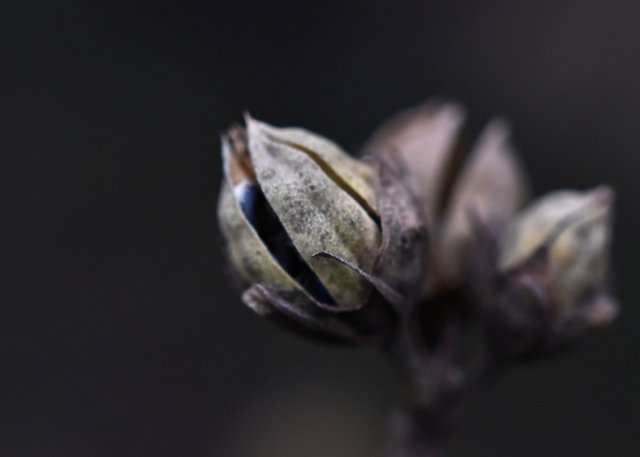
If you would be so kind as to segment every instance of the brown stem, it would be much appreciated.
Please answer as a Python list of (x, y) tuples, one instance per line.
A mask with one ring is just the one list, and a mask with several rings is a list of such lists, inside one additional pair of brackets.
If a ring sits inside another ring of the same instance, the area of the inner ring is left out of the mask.
[(443, 457), (447, 454), (445, 448), (449, 439), (458, 428), (469, 393), (481, 384), (489, 370), (479, 353), (473, 358), (461, 358), (460, 351), (463, 336), (459, 328), (454, 325), (445, 326), (436, 346), (428, 347), (417, 319), (407, 313), (401, 316), (395, 341), (386, 353), (397, 368), (405, 388), (405, 399), (394, 415), (391, 424), (391, 440), (390, 457)]

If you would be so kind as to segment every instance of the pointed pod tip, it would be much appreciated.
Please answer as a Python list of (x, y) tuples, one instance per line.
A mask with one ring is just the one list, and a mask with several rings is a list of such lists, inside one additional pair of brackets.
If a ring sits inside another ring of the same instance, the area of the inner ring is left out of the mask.
[(589, 308), (586, 317), (589, 324), (594, 327), (601, 327), (609, 325), (616, 319), (620, 311), (618, 302), (608, 295), (604, 295), (595, 300), (595, 301)]
[(449, 117), (461, 121), (466, 117), (466, 112), (460, 103), (454, 100), (450, 100), (442, 103), (440, 110), (444, 113)]
[(486, 128), (487, 134), (501, 139), (503, 141), (507, 141), (511, 134), (511, 124), (506, 118), (502, 117), (495, 117), (487, 124)]
[(272, 313), (272, 308), (268, 305), (268, 300), (261, 293), (259, 288), (255, 287), (252, 287), (246, 290), (245, 290), (241, 297), (242, 302), (254, 312), (261, 316), (266, 316)]
[(243, 113), (243, 117), (246, 128), (249, 135), (255, 125), (255, 120), (248, 111), (244, 111)]
[(253, 137), (258, 134), (268, 134), (273, 128), (268, 124), (253, 117), (247, 112), (243, 114), (246, 127), (248, 137)]
[(604, 206), (610, 206), (614, 202), (616, 197), (616, 193), (612, 186), (604, 184), (597, 187), (590, 192), (592, 198), (596, 202)]
[(466, 116), (466, 112), (462, 105), (455, 100), (452, 100), (439, 97), (427, 99), (419, 105), (415, 107), (415, 113), (419, 113), (427, 117), (437, 116), (452, 120), (456, 123), (461, 123)]
[(246, 112), (243, 112), (243, 117), (247, 130), (249, 130), (253, 128), (259, 128), (263, 129), (272, 127), (270, 125), (262, 121), (257, 119), (251, 115), (248, 111), (244, 111)]
[[(222, 159), (223, 163), (226, 168), (229, 161), (230, 161), (231, 151), (231, 139), (226, 132), (220, 134), (220, 155)], [(226, 174), (226, 169), (225, 171)]]

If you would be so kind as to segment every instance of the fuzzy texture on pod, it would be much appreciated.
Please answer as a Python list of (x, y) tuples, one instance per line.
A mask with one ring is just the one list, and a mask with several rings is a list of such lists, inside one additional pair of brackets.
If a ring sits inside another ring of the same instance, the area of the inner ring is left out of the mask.
[(298, 128), (277, 128), (247, 117), (247, 128), (234, 127), (221, 139), (225, 176), (220, 196), (218, 215), (231, 263), (243, 280), (251, 286), (243, 296), (245, 303), (257, 312), (283, 322), (294, 329), (347, 341), (377, 339), (393, 321), (389, 305), (406, 307), (424, 274), (422, 253), (425, 236), (418, 205), (389, 165), (380, 159), (365, 161), (354, 159), (326, 138)]

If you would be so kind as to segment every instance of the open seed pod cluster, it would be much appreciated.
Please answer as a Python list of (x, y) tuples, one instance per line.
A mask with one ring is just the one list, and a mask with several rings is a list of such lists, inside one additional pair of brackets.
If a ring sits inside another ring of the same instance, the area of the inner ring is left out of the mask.
[(430, 244), (426, 260), (429, 273), (424, 283), (423, 298), (426, 307), (452, 294), (471, 304), (474, 319), (489, 329), (488, 336), (495, 352), (511, 355), (533, 355), (558, 348), (580, 336), (586, 329), (610, 323), (616, 317), (618, 306), (609, 294), (609, 252), (613, 191), (605, 186), (582, 192), (565, 190), (551, 193), (528, 203), (529, 187), (511, 141), (509, 129), (505, 122), (497, 119), (487, 125), (467, 155), (461, 146), (461, 131), (464, 121), (464, 111), (455, 104), (433, 102), (399, 114), (380, 128), (366, 148), (372, 154), (388, 150), (400, 157), (405, 165), (406, 179), (426, 211)]
[(579, 335), (584, 329), (609, 322), (616, 315), (616, 305), (608, 294), (608, 260), (612, 191), (602, 187), (586, 192), (564, 191), (550, 194), (527, 205), (528, 187), (510, 141), (508, 126), (500, 120), (490, 122), (466, 156), (460, 140), (464, 117), (462, 109), (454, 104), (431, 102), (395, 116), (378, 130), (366, 147), (363, 159), (356, 159), (325, 138), (298, 128), (276, 128), (248, 117), (245, 127), (233, 127), (222, 139), (224, 175), (218, 213), (231, 265), (248, 286), (242, 300), (258, 313), (304, 333), (341, 341), (381, 343), (393, 333), (399, 316), (463, 290), (488, 327), (496, 330), (495, 344), (521, 354), (538, 347), (550, 347)]

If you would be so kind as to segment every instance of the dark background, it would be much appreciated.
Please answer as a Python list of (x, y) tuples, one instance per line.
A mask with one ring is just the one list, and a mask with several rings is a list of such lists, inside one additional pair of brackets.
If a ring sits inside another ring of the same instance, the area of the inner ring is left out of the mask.
[(382, 360), (368, 351), (338, 349), (302, 341), (263, 322), (243, 307), (227, 277), (214, 215), (220, 175), (217, 134), (247, 111), (276, 125), (301, 125), (325, 135), (354, 151), (378, 123), (396, 111), (435, 95), (451, 96), (467, 105), (472, 133), (496, 113), (506, 115), (514, 125), (515, 139), (539, 193), (558, 187), (586, 188), (607, 181), (618, 190), (615, 253), (619, 295), (625, 307), (617, 325), (593, 336), (569, 355), (514, 370), (478, 399), (452, 451), (452, 456), (634, 456), (640, 454), (640, 393), (638, 284), (640, 163), (640, 4), (636, 1), (569, 1), (259, 2), (160, 3), (62, 2), (3, 2), (0, 13), (0, 451), (2, 457), (203, 456), (263, 457), (286, 456), (381, 457), (386, 415), (395, 395), (394, 379)]

